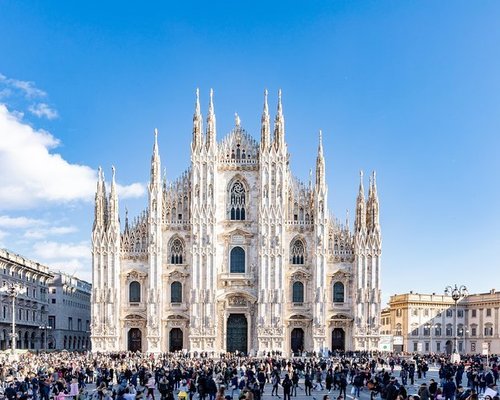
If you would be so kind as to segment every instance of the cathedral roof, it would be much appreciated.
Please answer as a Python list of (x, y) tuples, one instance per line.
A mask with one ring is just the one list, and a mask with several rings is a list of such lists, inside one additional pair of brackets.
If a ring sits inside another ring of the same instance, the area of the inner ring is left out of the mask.
[(222, 162), (232, 164), (257, 164), (259, 157), (259, 143), (238, 124), (219, 144), (219, 161)]

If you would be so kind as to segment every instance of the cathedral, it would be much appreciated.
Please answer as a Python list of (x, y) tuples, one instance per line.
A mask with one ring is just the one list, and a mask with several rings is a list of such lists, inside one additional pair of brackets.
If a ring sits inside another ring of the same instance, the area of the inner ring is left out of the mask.
[(235, 351), (257, 355), (274, 350), (287, 355), (310, 351), (347, 350), (377, 350), (379, 340), (381, 302), (380, 281), (381, 235), (379, 223), (379, 206), (375, 173), (370, 178), (368, 195), (366, 200), (362, 173), (356, 201), (354, 226), (340, 222), (329, 213), (325, 162), (320, 131), (315, 173), (306, 184), (295, 178), (290, 169), (281, 96), (280, 91), (273, 125), (269, 111), (266, 91), (261, 119), (260, 142), (245, 131), (237, 115), (231, 133), (217, 141), (215, 109), (211, 90), (205, 129), (197, 90), (193, 123), (190, 166), (180, 177), (170, 182), (161, 173), (160, 153), (155, 130), (146, 209), (130, 222), (127, 216), (121, 227), (114, 167), (108, 195), (103, 173), (100, 168), (95, 199), (95, 218), (92, 233), (93, 284), (91, 334), (93, 352), (132, 350), (155, 353), (179, 351), (219, 353)]

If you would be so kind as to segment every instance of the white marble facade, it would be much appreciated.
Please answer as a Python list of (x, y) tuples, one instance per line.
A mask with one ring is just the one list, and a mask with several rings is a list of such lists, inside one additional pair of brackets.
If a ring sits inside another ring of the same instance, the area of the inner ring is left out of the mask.
[(162, 176), (156, 131), (151, 164), (148, 205), (142, 214), (120, 227), (114, 171), (108, 196), (102, 170), (99, 174), (95, 203), (95, 220), (92, 234), (93, 252), (92, 351), (140, 350), (150, 352), (164, 352), (182, 349), (218, 353), (228, 351), (258, 352), (275, 350), (288, 354), (292, 351), (316, 351), (332, 349), (377, 349), (380, 321), (380, 266), (381, 244), (378, 197), (374, 173), (370, 179), (369, 193), (366, 201), (362, 178), (357, 199), (354, 229), (332, 217), (328, 210), (325, 162), (320, 134), (315, 176), (306, 184), (295, 179), (290, 170), (280, 94), (272, 131), (266, 93), (261, 123), (260, 143), (246, 132), (237, 115), (234, 129), (221, 141), (216, 141), (216, 121), (211, 91), (205, 131), (197, 91), (191, 147), (191, 165), (182, 176), (170, 183)]

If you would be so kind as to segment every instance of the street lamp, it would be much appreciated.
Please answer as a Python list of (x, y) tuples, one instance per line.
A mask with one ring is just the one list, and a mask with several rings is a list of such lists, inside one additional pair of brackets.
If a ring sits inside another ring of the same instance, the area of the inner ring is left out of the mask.
[(460, 357), (457, 350), (457, 304), (460, 299), (466, 297), (468, 294), (467, 288), (462, 284), (459, 288), (455, 283), (455, 287), (447, 286), (445, 289), (445, 295), (451, 296), (455, 304), (454, 321), (454, 346), (452, 358), (452, 362), (460, 362)]
[(15, 320), (16, 316), (15, 309), (15, 300), (17, 296), (26, 293), (26, 288), (18, 284), (10, 283), (0, 288), (0, 292), (3, 293), (12, 298), (12, 329), (11, 338), (12, 336), (11, 345), (11, 351), (12, 357), (15, 357), (16, 345), (16, 339), (17, 337), (15, 329)]
[(45, 353), (47, 350), (47, 346), (48, 334), (47, 330), (52, 329), (52, 326), (45, 324), (44, 325), (40, 325), (39, 328), (40, 330), (44, 330), (44, 345)]

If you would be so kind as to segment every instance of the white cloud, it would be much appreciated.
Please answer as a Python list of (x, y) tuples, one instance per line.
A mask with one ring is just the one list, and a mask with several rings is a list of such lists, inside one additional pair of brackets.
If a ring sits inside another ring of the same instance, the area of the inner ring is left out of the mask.
[(41, 242), (36, 242), (33, 247), (36, 256), (48, 260), (57, 260), (70, 258), (85, 259), (89, 259), (91, 250), (88, 242), (72, 243), (63, 243), (51, 241), (45, 241)]
[(42, 220), (23, 217), (12, 217), (5, 215), (0, 215), (0, 227), (5, 228), (14, 228), (12, 229), (21, 228), (28, 228), (28, 227), (44, 225), (46, 223)]
[(117, 184), (117, 193), (119, 198), (135, 198), (140, 197), (145, 193), (145, 189), (143, 185), (139, 183), (135, 183), (125, 186), (123, 186), (119, 184)]
[(27, 231), (24, 235), (25, 238), (34, 239), (43, 239), (49, 236), (53, 236), (70, 234), (79, 231), (75, 226), (52, 226), (54, 227), (45, 228), (31, 229)]
[(50, 120), (54, 119), (58, 117), (58, 112), (50, 107), (48, 104), (44, 103), (37, 103), (29, 106), (28, 110), (33, 114), (40, 118), (44, 117)]
[(89, 242), (69, 243), (63, 243), (52, 241), (42, 241), (34, 244), (33, 248), (35, 256), (52, 269), (58, 270), (75, 275), (80, 278), (90, 281), (91, 277), (91, 251)]
[[(97, 171), (85, 165), (73, 164), (63, 159), (61, 155), (49, 151), (59, 144), (59, 140), (46, 131), (36, 130), (11, 113), (4, 104), (0, 104), (0, 172), (0, 209), (15, 209), (35, 207), (45, 203), (66, 203), (74, 201), (91, 201), (94, 197), (97, 178)], [(122, 197), (138, 197), (144, 195), (145, 189), (143, 185), (136, 183), (131, 185), (121, 187)]]
[(0, 82), (4, 84), (5, 86), (19, 90), (24, 95), (29, 98), (45, 97), (47, 93), (42, 90), (37, 88), (34, 82), (28, 81), (24, 81), (16, 79), (8, 78), (4, 75), (0, 73)]
[(88, 282), (92, 282), (92, 273), (90, 264), (85, 263), (77, 259), (67, 259), (54, 262), (55, 263), (50, 264), (50, 268), (55, 271), (59, 271), (74, 275), (78, 278), (84, 280)]

